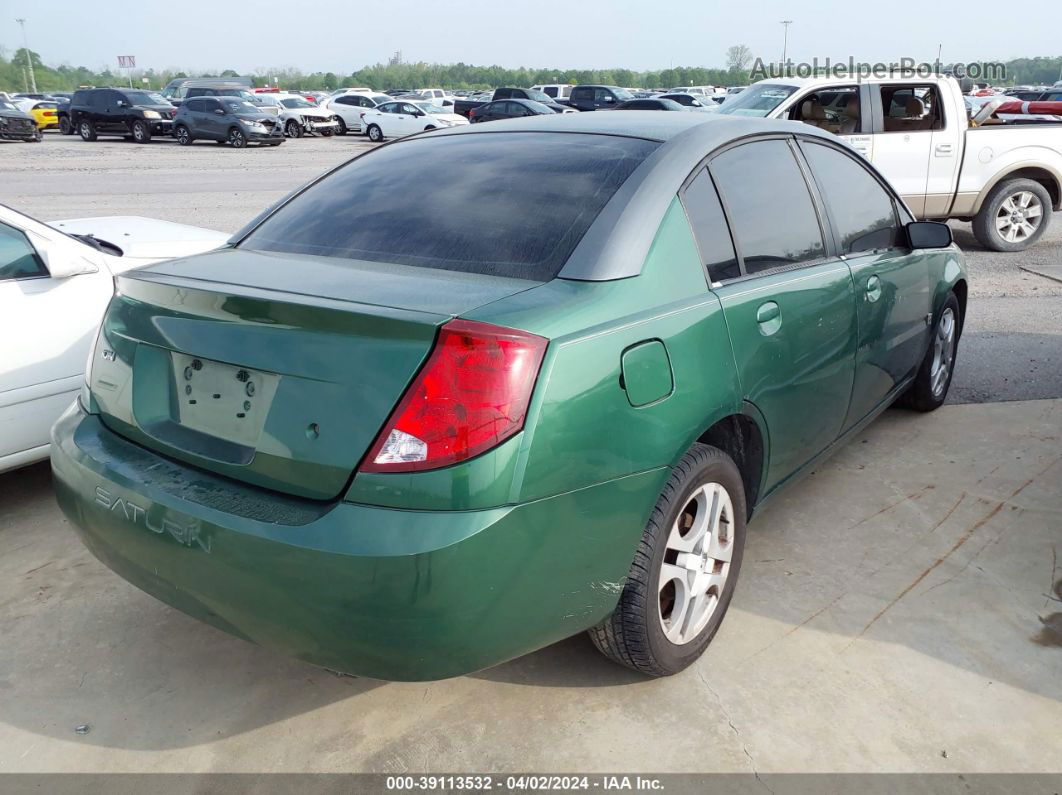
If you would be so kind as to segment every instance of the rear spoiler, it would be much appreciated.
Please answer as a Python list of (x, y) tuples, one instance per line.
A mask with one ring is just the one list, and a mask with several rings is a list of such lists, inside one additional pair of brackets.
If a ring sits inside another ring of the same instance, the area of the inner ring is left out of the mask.
[(993, 116), (1004, 115), (1022, 115), (1053, 116), (1062, 122), (1062, 102), (1056, 101), (1023, 101), (998, 98), (984, 104), (971, 120), (971, 126), (979, 126), (989, 121)]

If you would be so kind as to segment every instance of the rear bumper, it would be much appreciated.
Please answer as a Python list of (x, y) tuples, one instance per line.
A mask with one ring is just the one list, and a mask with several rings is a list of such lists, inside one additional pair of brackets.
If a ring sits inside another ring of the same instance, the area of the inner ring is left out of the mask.
[(328, 504), (290, 498), (191, 469), (124, 440), (74, 404), (53, 428), (52, 463), (58, 502), (93, 555), (125, 579), (171, 606), (238, 636), (329, 668), (369, 677), (399, 680), (439, 679), (478, 670), (552, 643), (596, 624), (614, 609), (646, 518), (668, 473), (654, 470), (531, 503), (470, 512), (403, 511), (341, 502)]

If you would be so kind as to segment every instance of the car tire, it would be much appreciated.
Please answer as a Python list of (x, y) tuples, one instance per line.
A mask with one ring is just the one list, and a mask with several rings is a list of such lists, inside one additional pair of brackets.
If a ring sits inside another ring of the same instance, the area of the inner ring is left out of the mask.
[(178, 143), (183, 146), (188, 146), (194, 144), (194, 138), (185, 124), (178, 124), (174, 131), (174, 136)]
[(377, 143), (382, 142), (384, 138), (381, 128), (375, 124), (370, 124), (367, 129), (366, 133), (370, 141)]
[(923, 412), (933, 411), (945, 402), (954, 373), (954, 367), (957, 355), (957, 348), (962, 326), (962, 318), (959, 303), (954, 293), (949, 293), (933, 324), (929, 345), (914, 381), (901, 398), (898, 404)]
[(227, 140), (228, 144), (233, 148), (240, 149), (247, 147), (247, 138), (244, 132), (239, 127), (234, 127), (229, 130)]
[(87, 120), (81, 120), (78, 126), (78, 131), (81, 138), (87, 142), (92, 142), (97, 140), (97, 134), (93, 124)]
[(1041, 184), (1029, 179), (1013, 179), (1004, 181), (992, 189), (972, 223), (972, 230), (977, 240), (988, 249), (1003, 252), (1012, 252), (1024, 250), (1038, 241), (1050, 223), (1052, 212), (1052, 202), (1050, 194)]
[(62, 135), (74, 135), (75, 130), (68, 116), (61, 116), (59, 120), (59, 130)]
[(335, 130), (329, 129), (322, 129), (318, 131), (323, 137), (329, 137), (333, 136)]
[(742, 476), (731, 457), (716, 447), (695, 443), (674, 468), (654, 508), (642, 536), (614, 613), (588, 632), (596, 647), (613, 661), (649, 676), (668, 676), (685, 669), (702, 654), (719, 627), (729, 605), (739, 573), (745, 540), (746, 504)]
[(285, 135), (290, 138), (301, 138), (303, 134), (303, 130), (300, 124), (293, 120), (289, 120), (285, 125)]
[(149, 125), (143, 121), (139, 120), (135, 120), (131, 126), (132, 140), (140, 144), (150, 143), (152, 137), (152, 133)]
[(336, 131), (336, 135), (344, 136), (348, 133), (348, 129), (342, 117), (337, 117), (337, 121), (338, 123)]

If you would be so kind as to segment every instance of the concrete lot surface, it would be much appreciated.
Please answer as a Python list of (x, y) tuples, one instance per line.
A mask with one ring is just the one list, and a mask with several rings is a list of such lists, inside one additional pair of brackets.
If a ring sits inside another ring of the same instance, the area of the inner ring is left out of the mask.
[(430, 684), (395, 684), (333, 675), (223, 634), (170, 609), (117, 578), (81, 547), (51, 499), (48, 467), (40, 466), (0, 478), (0, 771), (265, 771), (579, 770), (775, 772), (806, 771), (1049, 772), (1062, 768), (1062, 400), (946, 407), (929, 416), (894, 410), (754, 521), (734, 605), (707, 654), (688, 671), (667, 680), (644, 680), (604, 660), (583, 635), (476, 675)]
[[(81, 546), (53, 502), (47, 464), (0, 476), (0, 771), (592, 771), (715, 772), (1059, 772), (1062, 759), (1062, 284), (1018, 269), (1022, 261), (1062, 262), (1062, 225), (1057, 218), (1045, 241), (1022, 256), (980, 251), (962, 223), (954, 226), (971, 264), (971, 303), (950, 404), (930, 415), (891, 410), (821, 468), (780, 497), (754, 520), (733, 607), (709, 651), (690, 670), (667, 680), (645, 680), (604, 660), (583, 635), (473, 676), (428, 684), (394, 684), (335, 675), (225, 635), (160, 604), (110, 573)], [(133, 213), (234, 231), (276, 198), (369, 145), (361, 138), (296, 140), (275, 149), (237, 151), (217, 146), (82, 141), (49, 134), (41, 145), (0, 144), (0, 201), (44, 219)]]

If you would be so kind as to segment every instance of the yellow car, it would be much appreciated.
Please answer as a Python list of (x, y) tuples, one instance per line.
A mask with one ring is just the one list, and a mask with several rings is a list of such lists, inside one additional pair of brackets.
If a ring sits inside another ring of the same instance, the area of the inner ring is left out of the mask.
[(36, 125), (39, 130), (58, 129), (58, 120), (57, 103), (49, 101), (27, 100), (17, 104), (18, 108), (32, 116)]

